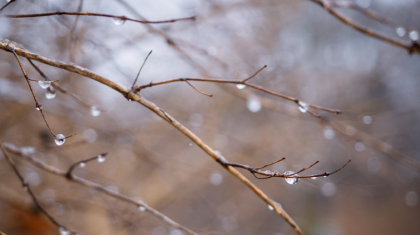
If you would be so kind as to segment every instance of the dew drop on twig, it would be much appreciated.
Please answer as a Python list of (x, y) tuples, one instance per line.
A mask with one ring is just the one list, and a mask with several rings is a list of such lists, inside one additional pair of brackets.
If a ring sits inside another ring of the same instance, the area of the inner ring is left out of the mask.
[(64, 135), (60, 134), (57, 134), (55, 138), (55, 141), (56, 145), (60, 146), (64, 144), (65, 140), (66, 139)]
[(82, 168), (84, 168), (86, 165), (86, 163), (84, 162), (82, 162), (78, 165)]
[(274, 209), (271, 205), (268, 205), (268, 209), (271, 211), (275, 210)]
[(97, 106), (92, 106), (91, 109), (91, 115), (95, 117), (100, 115), (101, 114), (101, 110), (99, 110)]
[(98, 155), (97, 160), (100, 164), (101, 163), (104, 162), (106, 158), (102, 155)]
[(138, 207), (139, 211), (143, 212), (147, 210), (146, 209), (144, 206), (140, 206)]
[(236, 85), (237, 89), (243, 89), (247, 86), (243, 84), (242, 84), (238, 84)]
[(44, 89), (48, 89), (46, 88), (50, 87), (51, 83), (51, 81), (38, 81), (39, 86)]
[(45, 94), (46, 98), (48, 99), (52, 99), (56, 97), (56, 93), (55, 92), (53, 93), (49, 91), (48, 90)]
[[(298, 182), (298, 178), (285, 178), (286, 182), (289, 184), (296, 184)], [(284, 172), (284, 175), (291, 175), (295, 173), (294, 171), (288, 171)], [(296, 174), (294, 175), (292, 176), (300, 176)]]
[(303, 113), (306, 113), (307, 112), (309, 107), (307, 103), (300, 101), (299, 102), (299, 111)]
[(406, 29), (402, 27), (399, 27), (395, 29), (396, 34), (400, 37), (401, 37), (405, 36), (406, 32)]
[(122, 25), (127, 21), (125, 20), (124, 20), (119, 17), (113, 17), (112, 19), (114, 24), (117, 25)]
[(414, 30), (409, 33), (409, 38), (413, 41), (418, 41), (419, 39), (419, 35), (418, 31)]
[(59, 230), (60, 235), (68, 235), (71, 233), (63, 227), (60, 227)]

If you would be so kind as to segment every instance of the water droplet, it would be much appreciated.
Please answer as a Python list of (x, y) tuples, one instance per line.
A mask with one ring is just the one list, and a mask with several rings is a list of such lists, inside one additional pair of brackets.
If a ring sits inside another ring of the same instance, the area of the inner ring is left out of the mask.
[(102, 155), (98, 155), (97, 160), (100, 164), (101, 163), (104, 162), (106, 158)]
[(174, 229), (170, 231), (169, 235), (183, 235), (183, 232), (181, 230), (177, 229)]
[(309, 107), (307, 103), (300, 101), (298, 102), (299, 106), (299, 110), (300, 112), (305, 113), (307, 112)]
[(360, 142), (357, 142), (355, 145), (355, 149), (360, 152), (364, 151), (365, 150), (365, 146), (364, 143)]
[(368, 125), (369, 124), (372, 122), (372, 118), (369, 116), (364, 116), (363, 118), (363, 122)]
[(122, 25), (127, 21), (125, 20), (124, 20), (119, 17), (113, 17), (112, 19), (115, 25)]
[(192, 146), (194, 144), (190, 143), (189, 142), (189, 146)]
[(255, 113), (261, 110), (261, 104), (260, 100), (257, 96), (253, 95), (252, 95), (248, 97), (247, 102), (247, 107), (249, 111)]
[(397, 35), (400, 37), (401, 37), (405, 36), (406, 32), (406, 29), (402, 27), (397, 27), (399, 28), (395, 28), (397, 29), (395, 30)]
[(247, 86), (243, 84), (242, 84), (238, 84), (236, 85), (237, 89), (243, 89)]
[[(298, 178), (284, 178), (288, 184), (296, 184), (298, 182)], [(295, 173), (294, 171), (288, 171), (284, 172), (284, 175), (291, 175)], [(294, 175), (292, 176), (300, 176), (296, 174)]]
[(311, 177), (311, 179), (317, 179), (317, 177)]
[(38, 81), (39, 86), (44, 89), (48, 89), (46, 88), (50, 87), (51, 83), (51, 81)]
[(95, 130), (91, 129), (90, 129), (83, 131), (83, 137), (86, 142), (90, 143), (94, 142), (97, 138), (97, 134)]
[(82, 168), (84, 168), (86, 165), (86, 163), (84, 162), (82, 162), (78, 165)]
[(41, 107), (42, 106), (37, 106), (36, 109), (38, 111), (40, 111)]
[(419, 40), (419, 35), (418, 31), (413, 30), (413, 32), (412, 30), (409, 34), (409, 38), (413, 41), (415, 41)]
[(335, 134), (334, 130), (330, 127), (328, 126), (324, 128), (324, 138), (330, 140), (334, 138)]
[(68, 235), (71, 233), (63, 227), (60, 227), (59, 230), (60, 235)]
[(328, 197), (333, 196), (336, 192), (336, 186), (332, 183), (326, 183), (322, 186), (321, 190), (323, 195), (327, 196)]
[(64, 144), (65, 140), (65, 136), (61, 134), (57, 134), (55, 138), (55, 141), (56, 145), (60, 146)]
[(222, 182), (223, 178), (221, 174), (217, 172), (215, 172), (211, 174), (210, 177), (210, 182), (214, 185), (220, 185)]
[(418, 194), (416, 192), (412, 191), (411, 191), (409, 192), (408, 192), (405, 198), (405, 201), (408, 206), (414, 206), (418, 204), (419, 200)]
[(95, 117), (100, 115), (101, 114), (101, 110), (99, 110), (97, 106), (92, 106), (91, 109), (91, 115)]
[(133, 100), (129, 99), (127, 100), (130, 102)]
[(45, 94), (45, 97), (48, 99), (52, 99), (56, 97), (56, 93), (54, 91), (53, 93), (49, 91), (48, 90)]
[(139, 206), (138, 209), (142, 212), (146, 211), (146, 208), (143, 206)]
[(35, 148), (31, 146), (27, 146), (20, 148), (20, 152), (24, 155), (30, 155), (35, 153)]
[(274, 209), (271, 205), (268, 205), (268, 209), (271, 211), (275, 210)]

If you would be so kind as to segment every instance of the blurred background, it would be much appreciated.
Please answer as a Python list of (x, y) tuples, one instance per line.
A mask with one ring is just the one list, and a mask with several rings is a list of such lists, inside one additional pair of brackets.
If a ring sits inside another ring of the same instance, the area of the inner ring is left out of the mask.
[[(285, 157), (285, 161), (267, 168), (278, 172), (296, 171), (319, 160), (319, 164), (306, 172), (312, 174), (338, 169), (350, 158), (352, 163), (338, 173), (326, 178), (302, 179), (292, 186), (281, 178), (257, 180), (247, 171), (239, 170), (286, 210), (307, 235), (390, 234), (416, 234), (420, 232), (419, 172), (389, 156), (390, 148), (420, 162), (419, 88), (420, 56), (362, 34), (342, 23), (311, 1), (241, 0), (219, 1), (163, 0), (145, 1), (124, 0), (114, 1), (83, 0), (79, 1), (15, 1), (2, 14), (24, 14), (57, 11), (81, 11), (121, 15), (137, 19), (163, 20), (196, 15), (198, 20), (154, 25), (147, 25), (98, 17), (55, 16), (36, 18), (12, 19), (0, 18), (0, 36), (19, 43), (32, 52), (77, 64), (127, 87), (131, 86), (140, 67), (149, 51), (153, 50), (140, 75), (138, 85), (181, 77), (244, 79), (265, 65), (269, 66), (250, 82), (313, 104), (343, 110), (340, 115), (313, 110), (322, 116), (321, 120), (299, 110), (295, 103), (247, 88), (239, 89), (234, 85), (192, 82), (199, 90), (213, 94), (212, 98), (200, 94), (184, 83), (174, 83), (142, 90), (141, 95), (161, 107), (230, 161), (257, 167)], [(56, 90), (54, 95), (33, 83), (34, 91), (43, 106), (46, 117), (53, 131), (64, 135), (77, 134), (60, 147), (56, 145), (35, 105), (14, 55), (0, 50), (0, 140), (35, 152), (34, 156), (64, 171), (73, 163), (109, 151), (105, 163), (91, 162), (84, 168), (77, 168), (74, 173), (131, 197), (139, 198), (179, 223), (201, 234), (262, 234), (281, 235), (294, 234), (289, 225), (243, 184), (231, 175), (176, 129), (139, 104), (130, 102), (113, 90), (99, 83), (72, 73), (35, 62), (48, 77), (83, 101), (84, 105), (71, 97)], [(130, 205), (45, 172), (13, 155), (19, 169), (30, 184), (40, 201), (55, 218), (74, 230), (89, 234), (130, 234), (181, 235), (181, 231)], [(38, 211), (4, 157), (0, 154), (0, 229), (8, 235), (59, 234), (58, 229)], [(388, 27), (350, 9), (338, 9), (354, 21), (397, 39), (408, 42), (417, 39), (410, 29), (420, 29), (420, 0), (358, 0), (358, 6), (372, 10), (401, 25), (405, 32)], [(30, 79), (43, 80), (27, 60), (21, 59)]]

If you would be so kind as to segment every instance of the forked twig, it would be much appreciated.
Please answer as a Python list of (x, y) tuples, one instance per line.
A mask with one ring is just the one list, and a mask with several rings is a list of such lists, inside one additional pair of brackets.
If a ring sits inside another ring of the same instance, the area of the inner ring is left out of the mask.
[(109, 153), (105, 152), (98, 155), (97, 156), (86, 159), (73, 163), (69, 168), (66, 174), (67, 177), (71, 179), (73, 177), (72, 173), (75, 168), (79, 166), (83, 168), (86, 164), (87, 163), (94, 160), (99, 160), (97, 161), (103, 162), (108, 154)]
[(2, 142), (0, 142), (0, 146), (4, 155), (16, 174), (20, 180), (24, 189), (28, 192), (32, 199), (32, 200), (39, 210), (55, 225), (61, 230), (65, 230), (72, 233), (73, 234), (80, 234), (70, 229), (58, 221), (51, 215), (50, 215), (44, 207), (40, 204), (35, 195), (32, 191), (29, 185), (25, 180), (18, 170), (15, 164), (11, 158), (8, 154), (7, 151)]
[[(116, 191), (107, 188), (107, 187), (72, 174), (70, 178), (67, 173), (71, 172), (70, 169), (68, 171), (64, 171), (47, 164), (35, 157), (30, 154), (27, 154), (21, 151), (21, 149), (13, 145), (6, 142), (4, 148), (13, 153), (18, 155), (31, 163), (37, 167), (47, 172), (66, 178), (66, 179), (84, 186), (90, 188), (94, 189), (107, 195), (134, 205), (139, 208), (141, 207), (141, 211), (144, 211), (150, 213), (169, 225), (177, 228), (188, 234), (192, 235), (196, 235), (198, 234), (189, 229), (177, 223), (165, 215), (150, 206), (141, 200), (131, 198)], [(98, 157), (92, 158), (94, 159)]]

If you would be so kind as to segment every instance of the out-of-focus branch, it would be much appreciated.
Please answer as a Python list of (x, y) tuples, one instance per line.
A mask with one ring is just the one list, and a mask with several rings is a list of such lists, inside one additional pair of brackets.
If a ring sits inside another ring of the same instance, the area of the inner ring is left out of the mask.
[(28, 192), (32, 199), (34, 203), (44, 215), (48, 217), (49, 220), (61, 230), (70, 232), (73, 234), (80, 234), (70, 229), (64, 225), (56, 220), (53, 216), (50, 215), (44, 207), (40, 204), (35, 195), (32, 191), (29, 185), (25, 180), (18, 170), (16, 166), (10, 156), (9, 156), (7, 151), (5, 147), (2, 142), (0, 142), (0, 146), (4, 155), (16, 174), (20, 180), (24, 189)]
[(16, 1), (18, 0), (10, 0), (10, 1), (6, 3), (3, 7), (0, 8), (0, 15), (4, 9), (11, 4)]
[[(196, 233), (185, 227), (177, 223), (165, 215), (154, 209), (144, 202), (139, 200), (136, 200), (120, 193), (109, 189), (99, 184), (77, 176), (72, 174), (71, 173), (72, 168), (73, 164), (68, 171), (63, 171), (59, 169), (45, 163), (29, 154), (22, 152), (21, 149), (9, 143), (5, 143), (3, 147), (12, 153), (20, 156), (34, 165), (39, 168), (50, 173), (63, 177), (71, 181), (82, 185), (86, 187), (94, 189), (103, 193), (107, 195), (129, 203), (141, 208), (142, 211), (146, 211), (150, 213), (168, 224), (179, 229), (188, 234), (193, 235), (197, 235)], [(69, 172), (71, 175), (71, 177), (68, 176)], [(94, 157), (93, 160), (99, 157)], [(78, 161), (77, 164), (81, 164)]]
[(182, 18), (158, 21), (150, 21), (138, 20), (126, 17), (127, 16), (119, 16), (115, 15), (105, 14), (86, 12), (67, 12), (60, 11), (56, 12), (41, 13), (35, 14), (30, 14), (8, 15), (4, 15), (0, 14), (0, 17), (7, 18), (27, 18), (44, 17), (56, 15), (66, 15), (83, 16), (104, 17), (108, 18), (112, 18), (116, 20), (120, 20), (121, 22), (130, 21), (145, 24), (154, 24), (171, 23), (179, 21), (184, 21), (195, 20), (196, 18), (195, 16)]
[[(130, 92), (130, 88), (121, 85), (91, 72), (87, 69), (70, 63), (67, 63), (33, 53), (24, 49), (16, 43), (1, 38), (0, 43), (0, 49), (7, 51), (9, 51), (5, 48), (12, 47), (18, 55), (41, 62), (48, 65), (66, 70), (84, 76), (101, 83), (119, 92), (125, 97), (141, 104), (149, 109), (184, 134), (194, 142), (211, 157), (222, 165), (232, 174), (248, 187), (259, 197), (266, 203), (272, 207), (292, 228), (296, 234), (302, 234), (301, 230), (296, 223), (287, 213), (287, 212), (276, 203), (238, 171), (234, 168), (230, 166), (224, 166), (221, 162), (221, 158), (220, 154), (211, 148), (205, 143), (201, 139), (158, 106), (135, 93)], [(110, 193), (116, 193), (110, 190), (109, 189)]]
[[(345, 24), (346, 24), (358, 31), (367, 35), (378, 39), (399, 47), (406, 49), (410, 53), (420, 53), (420, 45), (418, 42), (414, 41), (410, 44), (402, 41), (393, 39), (387, 36), (368, 28), (354, 22), (343, 14), (338, 11), (334, 10), (334, 4), (327, 0), (309, 0), (319, 5), (332, 15)], [(390, 20), (386, 22), (391, 22)], [(383, 21), (383, 18), (380, 19)]]

